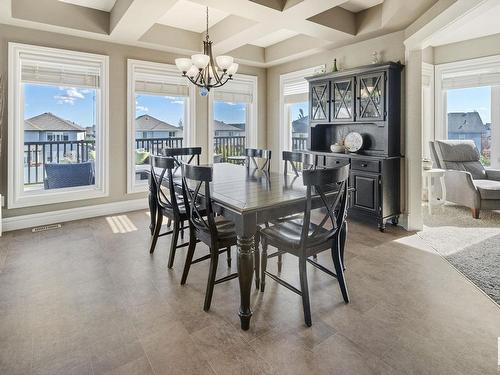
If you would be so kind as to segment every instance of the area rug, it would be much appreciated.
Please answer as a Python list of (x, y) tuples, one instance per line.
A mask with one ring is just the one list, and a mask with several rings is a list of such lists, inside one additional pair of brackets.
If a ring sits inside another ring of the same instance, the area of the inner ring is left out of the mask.
[(472, 219), (470, 209), (450, 204), (433, 209), (433, 215), (429, 214), (425, 207), (424, 212), (424, 230), (417, 234), (484, 292), (500, 305), (500, 211), (482, 211), (479, 220)]

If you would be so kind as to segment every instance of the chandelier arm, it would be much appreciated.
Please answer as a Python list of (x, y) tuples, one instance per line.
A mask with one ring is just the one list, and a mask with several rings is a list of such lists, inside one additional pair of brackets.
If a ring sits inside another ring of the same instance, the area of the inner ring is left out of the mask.
[(230, 76), (226, 77), (225, 81), (224, 82), (221, 78), (221, 82), (217, 85), (212, 86), (215, 88), (216, 88), (220, 87), (224, 85), (230, 80), (232, 80), (232, 77), (228, 77)]

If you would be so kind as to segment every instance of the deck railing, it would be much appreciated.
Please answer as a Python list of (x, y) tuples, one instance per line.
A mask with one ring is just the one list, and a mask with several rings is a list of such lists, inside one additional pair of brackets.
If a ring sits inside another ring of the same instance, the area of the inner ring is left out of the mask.
[[(95, 140), (81, 140), (79, 141), (46, 141), (24, 142), (25, 185), (26, 184), (36, 184), (43, 183), (44, 173), (44, 165), (47, 163), (59, 163), (64, 162), (64, 159), (70, 159), (74, 162), (85, 162), (94, 158), (92, 154), (95, 150)], [(220, 155), (223, 162), (227, 162), (229, 156), (240, 156), (244, 154), (246, 136), (218, 136), (214, 138), (214, 153)], [(139, 138), (135, 140), (136, 149), (143, 149), (153, 154), (159, 154), (163, 148), (168, 148), (183, 147), (183, 138), (179, 137), (173, 138)], [(292, 137), (292, 150), (302, 150), (306, 149), (307, 139), (299, 137)]]
[(239, 156), (244, 155), (245, 145), (245, 136), (218, 136), (214, 138), (214, 154), (221, 155), (221, 162), (229, 162), (228, 157), (233, 156)]
[(37, 141), (24, 143), (24, 184), (36, 184), (43, 183), (44, 175), (44, 165), (47, 163), (59, 163), (64, 162), (64, 159), (70, 159), (74, 162), (85, 162), (92, 159), (92, 153), (95, 149), (95, 140), (80, 140), (78, 141)]

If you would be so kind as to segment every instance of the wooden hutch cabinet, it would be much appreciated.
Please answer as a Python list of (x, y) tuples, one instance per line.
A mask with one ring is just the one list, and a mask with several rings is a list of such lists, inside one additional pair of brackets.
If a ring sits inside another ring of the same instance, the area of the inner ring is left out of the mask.
[[(351, 167), (350, 176), (350, 184), (353, 189), (350, 202), (350, 213), (365, 215), (377, 221), (380, 230), (384, 231), (386, 221), (390, 219), (396, 225), (400, 214), (400, 174), (402, 157), (400, 152), (401, 134), (401, 73), (404, 65), (391, 62), (383, 64), (371, 65), (343, 71), (308, 77), (310, 92), (310, 119), (308, 149), (315, 155), (318, 166), (330, 166), (349, 163)], [(346, 135), (353, 131), (360, 133), (363, 137), (363, 148), (356, 153), (330, 153), (330, 145), (342, 142)]]

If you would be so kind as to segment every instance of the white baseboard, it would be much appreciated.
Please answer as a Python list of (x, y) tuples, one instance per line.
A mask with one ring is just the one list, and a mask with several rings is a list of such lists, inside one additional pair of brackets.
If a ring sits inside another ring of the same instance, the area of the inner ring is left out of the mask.
[(11, 217), (7, 218), (3, 218), (1, 227), (4, 232), (63, 222), (115, 214), (125, 212), (146, 209), (148, 206), (148, 201), (145, 197), (141, 199), (128, 200), (103, 204), (48, 212)]

